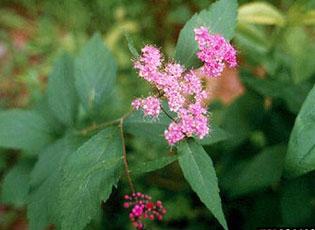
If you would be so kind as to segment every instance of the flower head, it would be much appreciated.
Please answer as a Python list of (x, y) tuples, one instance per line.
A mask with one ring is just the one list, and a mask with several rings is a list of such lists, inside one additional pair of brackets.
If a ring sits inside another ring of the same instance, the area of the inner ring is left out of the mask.
[[(173, 61), (165, 62), (161, 54), (159, 49), (151, 45), (146, 45), (141, 51), (140, 57), (134, 62), (134, 66), (140, 76), (149, 82), (155, 88), (158, 94), (155, 98), (151, 96), (144, 99), (135, 99), (132, 103), (133, 108), (137, 110), (142, 109), (145, 116), (157, 117), (161, 109), (160, 99), (166, 99), (169, 110), (175, 113), (176, 115), (169, 125), (168, 129), (164, 133), (164, 137), (171, 146), (187, 137), (195, 136), (201, 139), (205, 137), (209, 132), (207, 110), (203, 102), (207, 97), (207, 92), (204, 87), (202, 78), (196, 75), (196, 70), (192, 69), (188, 70), (183, 66)], [(195, 34), (195, 39), (198, 43), (199, 49), (197, 56), (204, 64), (201, 71), (208, 76), (219, 76), (227, 63), (230, 67), (236, 66), (236, 51), (222, 36), (215, 34), (210, 34), (207, 28), (201, 27), (194, 30)]]
[(160, 100), (159, 99), (155, 97), (149, 96), (149, 97), (142, 99), (135, 99), (132, 103), (132, 107), (137, 110), (141, 108), (143, 111), (145, 116), (157, 117), (159, 115), (161, 108)]
[(206, 27), (201, 27), (194, 30), (195, 34), (195, 39), (197, 42), (199, 47), (199, 51), (197, 53), (198, 58), (203, 62), (204, 62), (204, 66), (202, 68), (203, 73), (207, 76), (211, 77), (215, 77), (220, 76), (225, 66), (225, 63), (229, 65), (230, 68), (237, 66), (236, 55), (236, 51), (233, 47), (223, 36), (216, 34), (210, 34)]

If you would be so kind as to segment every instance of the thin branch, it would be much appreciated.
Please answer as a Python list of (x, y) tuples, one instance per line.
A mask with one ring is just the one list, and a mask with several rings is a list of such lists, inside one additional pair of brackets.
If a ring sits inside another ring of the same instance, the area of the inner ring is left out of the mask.
[(119, 124), (120, 120), (121, 119), (117, 119), (112, 121), (99, 124), (94, 124), (79, 131), (80, 134), (82, 135), (86, 135), (91, 132), (96, 131), (96, 130), (104, 128), (115, 124)]
[(86, 135), (91, 132), (107, 127), (112, 125), (119, 124), (120, 124), (121, 120), (122, 119), (126, 119), (132, 112), (133, 111), (129, 111), (129, 112), (125, 114), (121, 117), (115, 120), (114, 120), (107, 122), (99, 124), (94, 124), (79, 131), (79, 134), (82, 135)]
[(129, 186), (133, 194), (134, 192), (135, 194), (135, 188), (132, 182), (132, 180), (130, 174), (128, 163), (126, 150), (125, 141), (124, 135), (123, 126), (124, 117), (122, 117), (119, 122), (120, 132), (122, 143), (123, 158), (124, 164), (125, 173), (128, 181)]

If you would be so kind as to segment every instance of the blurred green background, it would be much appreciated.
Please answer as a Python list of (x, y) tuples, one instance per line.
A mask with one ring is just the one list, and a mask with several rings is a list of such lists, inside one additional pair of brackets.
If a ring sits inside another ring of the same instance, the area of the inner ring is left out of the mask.
[[(221, 80), (209, 81), (209, 89), (213, 94), (209, 104), (213, 122), (223, 128), (230, 136), (227, 140), (205, 147), (214, 160), (219, 180), (224, 210), (231, 229), (253, 229), (259, 226), (315, 226), (315, 173), (311, 172), (296, 179), (289, 180), (282, 177), (282, 164), (291, 131), (297, 114), (302, 104), (315, 82), (315, 1), (307, 0), (298, 1), (286, 0), (266, 1), (262, 4), (250, 5), (256, 1), (240, 0), (239, 20), (235, 37), (232, 42), (238, 51), (239, 66), (237, 70), (226, 70)], [(115, 99), (106, 117), (116, 117), (129, 110), (131, 99), (147, 94), (148, 88), (144, 82), (138, 79), (133, 69), (126, 36), (133, 40), (135, 48), (140, 49), (144, 44), (153, 43), (160, 47), (164, 53), (172, 57), (180, 30), (193, 14), (209, 6), (212, 1), (200, 0), (66, 0), (45, 1), (33, 0), (1, 0), (0, 7), (0, 110), (18, 107), (29, 107), (39, 102), (45, 91), (48, 77), (55, 59), (65, 50), (75, 55), (94, 32), (100, 31), (104, 41), (115, 57), (118, 64), (118, 87)], [(138, 189), (154, 197), (164, 201), (169, 212), (162, 224), (152, 225), (150, 229), (221, 229), (181, 176), (179, 166), (175, 163), (162, 170), (137, 177), (136, 184)], [(129, 229), (127, 213), (121, 206), (121, 197), (126, 192), (121, 185), (112, 195), (104, 209), (104, 216), (99, 220), (103, 229)], [(0, 209), (0, 229), (27, 229), (27, 223), (24, 200), (15, 201), (2, 199)], [(138, 159), (146, 160), (155, 159), (167, 151), (165, 146), (151, 144), (144, 138), (129, 138), (127, 147), (131, 164)], [(2, 179), (19, 159), (25, 157), (20, 151), (0, 149), (0, 174)], [(98, 229), (98, 223), (91, 223), (90, 229)]]

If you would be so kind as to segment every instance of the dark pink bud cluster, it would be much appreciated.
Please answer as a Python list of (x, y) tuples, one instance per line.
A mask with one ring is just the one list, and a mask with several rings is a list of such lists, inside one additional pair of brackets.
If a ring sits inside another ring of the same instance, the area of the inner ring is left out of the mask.
[(140, 230), (144, 229), (143, 219), (148, 219), (152, 221), (156, 219), (160, 221), (162, 220), (164, 215), (166, 214), (166, 210), (163, 206), (163, 205), (161, 201), (152, 202), (152, 198), (149, 196), (139, 192), (129, 195), (125, 195), (124, 198), (125, 199), (124, 206), (126, 208), (130, 208), (131, 210), (129, 217), (133, 225), (136, 229)]
[[(164, 133), (165, 138), (171, 146), (186, 137), (196, 136), (201, 139), (208, 135), (210, 129), (209, 128), (207, 109), (203, 102), (208, 96), (201, 78), (197, 76), (194, 69), (188, 70), (180, 64), (173, 62), (165, 62), (160, 50), (154, 46), (150, 45), (146, 45), (141, 51), (141, 55), (134, 63), (134, 67), (138, 72), (139, 76), (143, 78), (151, 84), (160, 93), (156, 96), (152, 96), (142, 99), (137, 99), (132, 102), (133, 109), (142, 109), (145, 116), (158, 117), (161, 110), (160, 98), (162, 97), (167, 100), (169, 109), (177, 115)], [(204, 63), (202, 69), (205, 74), (211, 76), (216, 76), (220, 75), (226, 62), (232, 67), (236, 65), (236, 51), (222, 36), (209, 34), (207, 28), (201, 27), (195, 30), (195, 38), (198, 43), (200, 51), (196, 54)]]

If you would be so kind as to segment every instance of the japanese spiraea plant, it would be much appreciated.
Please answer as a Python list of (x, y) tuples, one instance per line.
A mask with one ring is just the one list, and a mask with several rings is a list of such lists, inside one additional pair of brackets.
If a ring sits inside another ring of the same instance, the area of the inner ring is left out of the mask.
[[(152, 45), (146, 45), (141, 51), (141, 55), (134, 62), (134, 68), (137, 70), (140, 77), (149, 82), (156, 94), (147, 98), (135, 99), (132, 103), (132, 107), (137, 110), (143, 110), (144, 116), (148, 116), (156, 120), (161, 112), (165, 113), (171, 120), (167, 130), (165, 130), (164, 135), (169, 145), (173, 145), (186, 138), (196, 136), (201, 139), (208, 135), (210, 130), (207, 107), (205, 101), (207, 97), (207, 92), (204, 86), (202, 77), (196, 73), (197, 69), (187, 69), (180, 64), (173, 61), (166, 61), (159, 49)], [(202, 75), (206, 78), (215, 77), (219, 77), (222, 73), (226, 64), (230, 67), (234, 67), (237, 65), (236, 58), (236, 51), (230, 43), (222, 36), (218, 34), (210, 34), (208, 28), (202, 26), (194, 29), (195, 39), (198, 44), (199, 50), (197, 53), (198, 58), (203, 62), (201, 69)], [(140, 221), (140, 217), (154, 219), (154, 215), (144, 212), (148, 205), (141, 200), (134, 205), (129, 217), (137, 229), (143, 229), (144, 224)], [(162, 99), (166, 99), (170, 111), (177, 115), (173, 117), (166, 111), (161, 102)], [(137, 195), (133, 194), (133, 197), (142, 197), (142, 194)], [(158, 216), (161, 221), (164, 212)]]
[[(77, 57), (73, 58), (69, 55), (64, 55), (57, 61), (49, 78), (47, 90), (44, 98), (36, 108), (30, 111), (18, 110), (0, 112), (0, 147), (20, 149), (27, 155), (33, 156), (39, 153), (36, 163), (22, 160), (13, 168), (13, 172), (4, 183), (3, 199), (9, 202), (21, 201), (18, 205), (27, 204), (27, 213), (30, 229), (44, 229), (52, 223), (57, 229), (67, 230), (71, 229), (80, 230), (97, 221), (101, 215), (101, 204), (108, 199), (120, 180), (123, 169), (130, 192), (122, 198), (120, 206), (130, 210), (129, 218), (135, 229), (146, 229), (154, 220), (161, 221), (166, 218), (167, 210), (165, 203), (137, 189), (133, 180), (136, 175), (154, 171), (178, 161), (184, 177), (201, 200), (211, 212), (224, 229), (228, 228), (223, 212), (215, 169), (211, 159), (204, 149), (200, 140), (211, 143), (218, 141), (212, 138), (212, 133), (215, 128), (211, 123), (206, 101), (208, 94), (204, 83), (206, 79), (220, 77), (224, 68), (237, 67), (236, 51), (229, 42), (233, 35), (236, 24), (237, 1), (233, 0), (219, 0), (207, 9), (192, 17), (181, 30), (173, 59), (165, 57), (156, 45), (146, 45), (141, 49), (141, 53), (132, 59), (134, 68), (138, 75), (150, 84), (152, 91), (148, 97), (133, 99), (129, 112), (117, 118), (108, 107), (115, 101), (110, 99), (115, 92), (116, 66), (114, 58), (105, 46), (100, 35), (94, 35), (87, 43)], [(128, 151), (126, 144), (130, 135), (136, 139), (144, 136), (148, 137), (160, 147), (170, 151), (170, 155), (160, 157), (148, 163), (138, 159), (139, 163), (130, 164), (127, 159)], [(12, 198), (10, 194), (11, 189), (10, 178), (16, 176), (20, 179), (25, 179), (22, 194)], [(26, 178), (18, 176), (26, 171), (30, 175)]]

